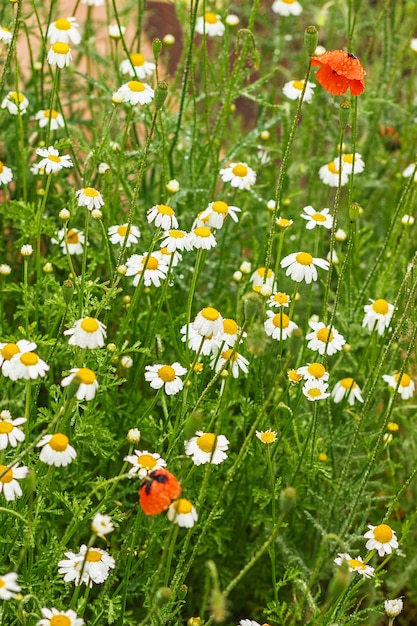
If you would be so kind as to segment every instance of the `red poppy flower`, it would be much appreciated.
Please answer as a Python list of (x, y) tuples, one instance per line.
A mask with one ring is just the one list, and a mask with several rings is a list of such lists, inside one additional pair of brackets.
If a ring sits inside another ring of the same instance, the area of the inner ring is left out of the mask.
[(174, 499), (178, 498), (181, 492), (181, 486), (177, 479), (171, 473), (164, 469), (159, 469), (151, 472), (144, 480), (139, 490), (139, 501), (142, 509), (146, 515), (156, 515), (166, 510)]
[(364, 91), (365, 87), (364, 79), (365, 71), (359, 60), (353, 54), (340, 50), (328, 51), (316, 57), (312, 57), (311, 62), (312, 66), (320, 66), (316, 76), (320, 85), (330, 93), (334, 95), (343, 95), (350, 87), (350, 91), (353, 96), (358, 96)]

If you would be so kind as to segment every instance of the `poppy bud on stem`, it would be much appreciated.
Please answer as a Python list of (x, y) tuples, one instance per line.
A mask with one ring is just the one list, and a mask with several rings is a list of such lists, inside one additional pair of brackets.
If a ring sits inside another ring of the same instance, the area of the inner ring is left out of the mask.
[(164, 103), (168, 93), (168, 85), (166, 81), (160, 81), (155, 91), (154, 104), (155, 102), (156, 109), (161, 109)]
[(154, 40), (153, 38), (152, 45), (153, 53), (155, 60), (158, 60), (159, 57), (162, 49), (162, 42), (159, 38), (155, 38)]
[(351, 105), (350, 101), (346, 99), (343, 99), (340, 103), (339, 114), (339, 118), (340, 124), (343, 129), (345, 129), (349, 122)]
[(314, 25), (310, 25), (305, 29), (304, 40), (307, 53), (310, 57), (313, 55), (317, 47), (318, 39), (318, 30)]

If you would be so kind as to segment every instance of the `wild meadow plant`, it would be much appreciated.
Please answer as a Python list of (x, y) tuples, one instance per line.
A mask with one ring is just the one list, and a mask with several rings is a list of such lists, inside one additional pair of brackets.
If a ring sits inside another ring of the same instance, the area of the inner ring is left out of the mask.
[(0, 7), (0, 214), (2, 234), (0, 253), (0, 622), (2, 626), (163, 625), (295, 626), (415, 624), (417, 608), (416, 570), (417, 436), (414, 426), (416, 311), (416, 40), (411, 39), (417, 18), (415, 2), (274, 2), (178, 1), (170, 9), (175, 36), (159, 16), (160, 38), (150, 39), (147, 18), (155, 2), (85, 0), (69, 3), (11, 0)]

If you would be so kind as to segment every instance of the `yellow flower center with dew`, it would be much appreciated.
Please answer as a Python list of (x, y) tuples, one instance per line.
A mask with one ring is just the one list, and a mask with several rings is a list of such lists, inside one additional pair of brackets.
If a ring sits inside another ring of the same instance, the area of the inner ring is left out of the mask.
[(376, 299), (372, 304), (372, 308), (374, 312), (378, 314), (385, 315), (388, 313), (389, 309), (388, 303), (386, 300), (382, 299)]
[(217, 15), (215, 13), (209, 12), (207, 13), (205, 13), (204, 18), (205, 22), (211, 24), (216, 24), (218, 21)]
[(9, 94), (9, 99), (14, 101), (17, 105), (18, 102), (19, 104), (23, 102), (24, 99), (24, 95), (21, 93), (13, 92)]
[(0, 161), (0, 174), (3, 172), (4, 166), (3, 162)]
[(158, 259), (151, 255), (142, 259), (142, 265), (144, 266), (146, 262), (146, 269), (149, 270), (156, 270), (158, 267)]
[(193, 232), (197, 237), (206, 238), (210, 237), (211, 233), (211, 229), (205, 226), (201, 226), (203, 227), (196, 227)]
[(177, 514), (190, 514), (192, 511), (192, 504), (189, 500), (182, 498), (174, 502), (173, 506)]
[(319, 222), (325, 222), (327, 218), (326, 217), (326, 216), (320, 213), (316, 213), (311, 216), (314, 221)]
[(324, 343), (329, 343), (333, 340), (334, 336), (333, 332), (327, 328), (323, 328), (319, 330), (318, 330), (316, 334), (317, 339), (323, 342)]
[(296, 255), (296, 262), (302, 265), (307, 266), (312, 264), (313, 262), (313, 258), (311, 254), (305, 252), (301, 252)]
[(78, 234), (74, 229), (70, 229), (67, 234), (67, 243), (70, 244), (76, 244), (79, 242), (79, 238)]
[(166, 205), (162, 204), (161, 205), (157, 205), (157, 211), (161, 214), (165, 215), (172, 216), (175, 214), (174, 210), (170, 207)]
[(312, 388), (307, 391), (308, 395), (312, 398), (317, 398), (321, 396), (322, 395), (322, 391), (318, 388)]
[(219, 311), (212, 307), (207, 307), (203, 309), (202, 308), (201, 315), (202, 317), (209, 321), (213, 321), (213, 322), (219, 319), (220, 315)]
[(337, 167), (335, 162), (333, 161), (327, 165), (328, 170), (333, 174), (337, 174), (339, 173), (339, 169)]
[(292, 86), (296, 89), (300, 91), (302, 91), (304, 86), (304, 82), (300, 80), (296, 80), (292, 82)]
[(52, 50), (57, 54), (61, 55), (65, 55), (69, 53), (70, 49), (69, 45), (67, 43), (61, 42), (57, 42), (52, 45)]
[(277, 304), (282, 305), (289, 304), (289, 296), (286, 294), (281, 292), (277, 292), (279, 293), (274, 294), (273, 299)]
[(346, 163), (351, 164), (353, 163), (353, 154), (346, 154), (342, 156), (342, 161)]
[(48, 157), (47, 157), (50, 161), (58, 163), (61, 162), (61, 157), (58, 155), (48, 154)]
[(55, 614), (57, 615), (53, 615), (49, 621), (49, 625), (52, 626), (69, 626), (73, 623), (69, 617), (63, 614)]
[(65, 18), (60, 18), (55, 21), (55, 27), (59, 30), (69, 30), (71, 29), (71, 25), (70, 21)]
[(26, 366), (32, 366), (36, 365), (39, 361), (39, 357), (33, 352), (26, 352), (21, 355), (20, 358), (21, 363)]
[(94, 383), (96, 379), (96, 375), (95, 374), (91, 369), (87, 368), (80, 368), (76, 373), (74, 378), (74, 382), (79, 382), (79, 384), (84, 384), (89, 385)]
[(238, 326), (235, 320), (227, 318), (229, 319), (223, 319), (223, 327), (224, 333), (228, 334), (229, 335), (235, 335), (238, 331)]
[(83, 190), (84, 195), (91, 198), (97, 197), (99, 194), (99, 193), (96, 189), (89, 187), (85, 188)]
[[(265, 277), (266, 269), (265, 267), (261, 267), (256, 270), (256, 273), (262, 278), (264, 278)], [(273, 274), (272, 270), (270, 269), (268, 269), (267, 276), (267, 278), (272, 278)]]
[(322, 378), (326, 372), (325, 367), (321, 364), (317, 362), (315, 362), (310, 364), (307, 368), (307, 372), (312, 376), (318, 379)]
[(130, 55), (130, 58), (134, 66), (137, 67), (143, 66), (145, 63), (145, 56), (140, 53), (135, 53)]
[[(13, 479), (13, 471), (14, 470), (10, 469), (0, 478), (0, 482), (4, 483), (8, 483), (12, 481)], [(7, 465), (0, 465), (0, 476), (4, 472), (7, 467)]]
[(102, 559), (102, 554), (98, 551), (90, 548), (88, 551), (86, 559), (87, 562), (100, 562)]
[(364, 570), (366, 569), (366, 565), (362, 562), (357, 559), (350, 559), (348, 562), (349, 566), (353, 569), (358, 568), (362, 570)]
[(129, 81), (127, 85), (131, 92), (141, 92), (145, 91), (145, 86), (142, 82), (138, 81)]
[(64, 434), (60, 433), (55, 433), (51, 438), (49, 441), (49, 445), (54, 451), (59, 452), (65, 451), (68, 447), (69, 441), (68, 437)]
[(357, 383), (355, 382), (353, 378), (348, 377), (341, 380), (340, 383), (346, 390), (354, 389), (357, 387)]
[(46, 109), (43, 113), (44, 118), (49, 119), (56, 119), (58, 116), (58, 112), (55, 110)]
[(392, 540), (393, 536), (393, 532), (390, 526), (385, 524), (381, 524), (376, 527), (373, 531), (374, 539), (382, 544), (388, 543)]
[(157, 464), (157, 459), (155, 459), (152, 455), (148, 454), (143, 454), (138, 456), (137, 460), (137, 464), (147, 470), (152, 470)]
[(178, 239), (176, 238), (180, 239), (184, 238), (185, 235), (183, 231), (174, 229), (169, 231), (169, 235), (171, 238)]
[(200, 449), (201, 450), (206, 453), (212, 453), (216, 446), (217, 438), (216, 434), (210, 433), (205, 433), (197, 438), (197, 444)]
[(235, 353), (232, 348), (229, 348), (221, 353), (222, 358), (226, 359), (224, 360), (229, 360), (233, 362), (238, 360), (239, 355), (238, 354), (235, 350)]
[(5, 359), (3, 360), (10, 360), (14, 355), (19, 353), (21, 351), (20, 350), (16, 343), (8, 343), (2, 348), (1, 352), (1, 356)]
[(234, 176), (241, 177), (245, 177), (248, 173), (248, 169), (246, 165), (242, 164), (237, 164), (232, 168), (232, 172)]
[(0, 434), (9, 434), (13, 429), (14, 428), (12, 423), (8, 421), (4, 420), (3, 420), (1, 421), (0, 422)]
[(277, 438), (275, 432), (271, 431), (265, 431), (260, 434), (261, 441), (266, 444), (269, 444), (275, 442)]
[(99, 324), (98, 321), (94, 318), (90, 317), (86, 317), (81, 321), (80, 326), (82, 330), (88, 333), (92, 333), (96, 332), (99, 328)]
[[(401, 377), (400, 384), (401, 387), (407, 387), (410, 385), (411, 381), (411, 380), (410, 376), (404, 373)], [(399, 373), (394, 376), (395, 383), (398, 383), (400, 376), (400, 374)]]
[(120, 225), (122, 226), (118, 226), (117, 230), (117, 234), (122, 237), (125, 237), (127, 232), (127, 226), (125, 225)]
[(174, 381), (176, 377), (176, 375), (175, 371), (173, 367), (168, 365), (165, 365), (160, 368), (159, 368), (157, 373), (160, 379), (162, 379), (165, 383)]
[(286, 314), (282, 313), (277, 313), (272, 319), (273, 325), (278, 328), (282, 328), (280, 329), (286, 328), (289, 326), (290, 320), (288, 316)]
[(229, 210), (228, 204), (222, 201), (217, 201), (212, 204), (212, 210), (217, 213), (226, 215), (228, 212), (228, 208)]

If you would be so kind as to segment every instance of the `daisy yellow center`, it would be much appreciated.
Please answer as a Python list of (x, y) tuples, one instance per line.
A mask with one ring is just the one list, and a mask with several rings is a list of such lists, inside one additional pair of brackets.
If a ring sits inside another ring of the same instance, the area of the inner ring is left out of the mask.
[(378, 314), (386, 315), (388, 313), (389, 309), (387, 301), (383, 299), (378, 299), (373, 302), (372, 307), (373, 311)]
[(79, 238), (78, 234), (74, 229), (70, 229), (67, 234), (67, 243), (70, 244), (76, 244), (79, 242)]
[(0, 578), (0, 588), (4, 587), (6, 584), (3, 579), (4, 578)]
[(133, 92), (143, 92), (145, 89), (145, 85), (139, 81), (129, 81), (128, 84), (128, 88)]
[(198, 227), (194, 229), (194, 234), (199, 237), (203, 238), (207, 238), (210, 237), (211, 233), (211, 232), (210, 228), (203, 226), (202, 227)]
[(201, 373), (203, 370), (203, 363), (198, 362), (194, 365), (193, 369), (195, 373)]
[(60, 30), (70, 30), (71, 28), (71, 23), (65, 18), (60, 18), (55, 21), (55, 27)]
[[(266, 271), (265, 267), (261, 267), (256, 270), (257, 274), (262, 278), (266, 277), (265, 276)], [(272, 270), (270, 269), (268, 269), (267, 276), (267, 278), (272, 278), (273, 274)]]
[(142, 258), (142, 263), (144, 266), (147, 260), (146, 270), (156, 270), (158, 267), (158, 260), (152, 255), (143, 259)]
[(43, 113), (44, 118), (49, 119), (56, 119), (58, 116), (58, 112), (55, 110), (46, 109)]
[(80, 368), (77, 372), (75, 376), (75, 378), (79, 380), (80, 384), (84, 384), (89, 385), (94, 383), (96, 379), (96, 375), (95, 374), (91, 369), (87, 368)]
[(174, 229), (174, 230), (169, 231), (169, 235), (171, 238), (178, 239), (184, 238), (184, 236), (185, 236), (183, 231), (177, 230)]
[(166, 205), (160, 204), (162, 205), (157, 205), (157, 209), (160, 214), (171, 216), (175, 214), (174, 210), (170, 207)]
[(327, 165), (329, 171), (333, 174), (338, 174), (339, 172), (339, 170), (336, 165), (333, 161)]
[(3, 26), (0, 26), (0, 31), (6, 32), (7, 33), (11, 33), (11, 31), (7, 28)]
[(287, 328), (289, 325), (290, 321), (289, 317), (285, 314), (284, 313), (280, 313), (280, 314), (275, 315), (273, 319), (272, 318), (273, 324), (274, 326), (278, 328)]
[(327, 217), (320, 213), (316, 213), (312, 215), (312, 219), (317, 222), (325, 222)]
[(232, 168), (232, 172), (235, 176), (244, 178), (248, 173), (248, 169), (246, 165), (242, 164), (237, 164)]
[(71, 623), (71, 618), (63, 614), (55, 614), (57, 615), (53, 615), (49, 621), (49, 625), (52, 626), (71, 626), (72, 622)]
[(301, 252), (296, 255), (296, 262), (302, 265), (307, 266), (312, 264), (313, 262), (313, 258), (311, 254), (305, 252)]
[(262, 442), (266, 444), (268, 444), (272, 443), (276, 441), (276, 433), (272, 431), (265, 431), (267, 432), (262, 432), (260, 436)]
[(50, 161), (58, 163), (61, 162), (61, 157), (59, 155), (49, 154), (48, 153), (48, 158)]
[(288, 304), (289, 302), (289, 298), (287, 294), (280, 292), (278, 293), (276, 293), (273, 297), (274, 302), (275, 302), (280, 305)]
[(135, 53), (129, 56), (132, 62), (135, 67), (143, 66), (145, 62), (145, 56), (140, 53)]
[(237, 352), (233, 352), (233, 349), (231, 348), (228, 349), (222, 352), (221, 356), (226, 360), (236, 361), (237, 360), (239, 355), (238, 354)]
[(327, 461), (328, 457), (326, 453), (319, 453), (318, 457), (320, 461), (324, 461), (323, 462)]
[(392, 540), (393, 532), (389, 525), (384, 524), (376, 526), (373, 532), (375, 540), (383, 544), (388, 543)]
[[(8, 483), (12, 481), (13, 479), (13, 473), (12, 469), (10, 469), (0, 478), (0, 482), (4, 483)], [(0, 465), (0, 475), (2, 474), (7, 467), (6, 465)]]
[(157, 461), (152, 455), (148, 454), (143, 454), (138, 456), (137, 461), (138, 465), (148, 470), (152, 470), (156, 465)]
[(192, 504), (189, 500), (182, 498), (181, 498), (174, 503), (174, 508), (177, 514), (190, 514), (192, 510)]
[(68, 437), (64, 434), (60, 433), (55, 433), (51, 438), (48, 443), (49, 443), (49, 445), (54, 451), (59, 452), (65, 451), (68, 447), (69, 441)]
[(13, 100), (16, 103), (22, 103), (24, 99), (24, 95), (21, 93), (13, 92), (9, 94), (9, 99)]
[(16, 354), (20, 352), (19, 347), (14, 343), (8, 343), (2, 348), (1, 352), (1, 356), (5, 359), (3, 360), (9, 360)]
[[(400, 386), (404, 387), (408, 387), (410, 385), (411, 381), (411, 380), (410, 376), (404, 373), (405, 374), (402, 374), (400, 382)], [(398, 382), (400, 378), (400, 374), (396, 374), (394, 377), (395, 383), (399, 383)]]
[(293, 369), (288, 372), (288, 376), (289, 380), (295, 383), (297, 383), (302, 379), (302, 375), (297, 373), (297, 370)]
[(3, 172), (4, 166), (3, 162), (0, 161), (0, 174)]
[[(397, 423), (393, 422), (388, 422), (387, 425), (387, 429), (392, 432), (395, 432), (399, 430), (399, 426)], [(1, 422), (0, 424), (0, 429), (1, 427)]]
[(83, 189), (83, 192), (85, 196), (93, 198), (98, 196), (99, 194), (99, 193), (96, 189), (88, 187)]
[(200, 449), (201, 450), (206, 453), (211, 453), (214, 449), (216, 445), (217, 437), (214, 433), (205, 433), (197, 438), (197, 444)]
[(320, 389), (318, 388), (312, 388), (308, 390), (308, 395), (312, 398), (316, 398), (320, 396), (321, 396), (322, 393)]
[(219, 318), (220, 314), (215, 308), (211, 307), (207, 307), (203, 309), (202, 309), (201, 313), (202, 317), (209, 321), (215, 321)]
[(213, 211), (220, 214), (227, 214), (228, 212), (228, 204), (222, 201), (217, 201), (213, 203), (212, 208)]
[(125, 237), (127, 232), (127, 226), (125, 225), (120, 225), (122, 226), (118, 226), (117, 230), (117, 234), (122, 237)]
[(342, 160), (346, 163), (352, 164), (353, 162), (353, 154), (345, 154), (342, 158)]
[(345, 378), (340, 381), (340, 384), (347, 390), (356, 388), (357, 384), (354, 380), (353, 378), (347, 377), (349, 378)]
[(0, 435), (3, 434), (9, 434), (13, 429), (13, 425), (11, 422), (5, 421), (0, 421)]
[(87, 317), (81, 321), (80, 326), (82, 330), (88, 333), (92, 333), (96, 332), (99, 328), (99, 324), (98, 322), (95, 318)]
[(279, 227), (284, 229), (289, 227), (292, 223), (291, 220), (289, 220), (285, 218), (279, 218), (278, 222), (277, 222)]
[(292, 86), (296, 89), (302, 91), (302, 90), (304, 86), (304, 82), (299, 80), (295, 80), (294, 82), (293, 80)]
[(223, 329), (226, 334), (233, 335), (237, 333), (238, 331), (238, 326), (236, 322), (232, 319), (224, 319), (223, 322)]
[(39, 358), (35, 353), (31, 352), (26, 352), (21, 355), (20, 358), (21, 363), (26, 366), (33, 366), (37, 364), (39, 360)]
[(297, 0), (281, 0), (286, 4), (292, 4)]
[(216, 24), (218, 21), (217, 15), (211, 12), (207, 12), (209, 13), (205, 13), (204, 18), (205, 22), (211, 24)]
[(166, 383), (174, 381), (176, 377), (176, 375), (175, 371), (173, 367), (168, 365), (165, 365), (158, 369), (158, 376)]
[(70, 51), (69, 45), (63, 42), (57, 42), (52, 45), (52, 49), (56, 54), (65, 55)]
[(160, 252), (163, 254), (170, 256), (173, 254), (167, 250), (169, 249), (166, 246), (162, 248), (161, 247)]
[(88, 551), (86, 559), (87, 562), (100, 562), (102, 558), (102, 556), (100, 552), (96, 550), (90, 548)]
[(350, 559), (348, 562), (350, 567), (353, 569), (356, 568), (360, 568), (358, 569), (364, 570), (366, 569), (366, 565), (362, 562), (357, 559)]
[(307, 371), (308, 373), (316, 378), (322, 378), (326, 371), (324, 366), (320, 363), (314, 362), (307, 367)]
[(332, 341), (334, 336), (332, 331), (327, 328), (323, 328), (319, 330), (318, 330), (316, 334), (317, 339), (323, 342), (324, 343), (328, 343)]

